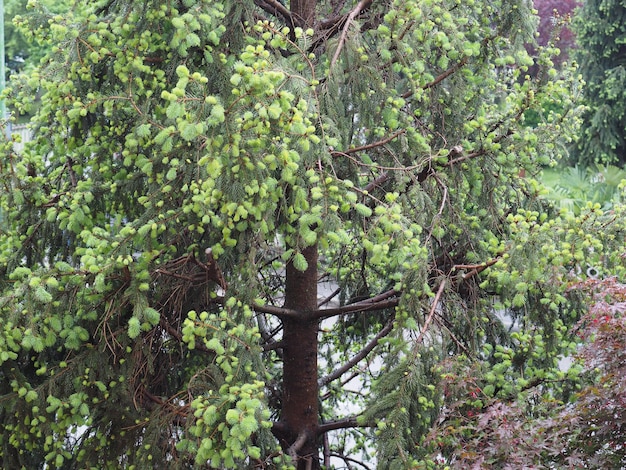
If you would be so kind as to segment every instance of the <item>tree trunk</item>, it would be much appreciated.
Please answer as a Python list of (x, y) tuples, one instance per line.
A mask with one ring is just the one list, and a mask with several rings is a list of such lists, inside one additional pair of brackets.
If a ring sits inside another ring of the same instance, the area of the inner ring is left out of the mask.
[(315, 16), (315, 12), (316, 0), (291, 0), (290, 5), (291, 12), (294, 19), (295, 24), (303, 28), (313, 27)]
[[(318, 251), (317, 244), (301, 250), (309, 266), (304, 272), (298, 271), (290, 261), (286, 267), (285, 296), (285, 308), (303, 313), (297, 317), (283, 318), (283, 393), (280, 423), (282, 430), (282, 444), (293, 459), (297, 470), (318, 470), (320, 466), (318, 455), (319, 399), (317, 358), (318, 354), (318, 320), (309, 320), (304, 312), (316, 310), (317, 306), (317, 273)], [(316, 0), (290, 0), (290, 8), (295, 24), (303, 28), (314, 27)]]
[(292, 457), (298, 470), (314, 470), (319, 468), (317, 433), (319, 424), (318, 389), (318, 370), (317, 366), (318, 346), (318, 320), (307, 319), (303, 312), (315, 310), (317, 306), (317, 245), (302, 250), (309, 267), (303, 272), (296, 270), (292, 263), (287, 263), (286, 274), (285, 307), (303, 313), (301, 317), (283, 319), (283, 368), (283, 389), (281, 423), (283, 430), (283, 444)]

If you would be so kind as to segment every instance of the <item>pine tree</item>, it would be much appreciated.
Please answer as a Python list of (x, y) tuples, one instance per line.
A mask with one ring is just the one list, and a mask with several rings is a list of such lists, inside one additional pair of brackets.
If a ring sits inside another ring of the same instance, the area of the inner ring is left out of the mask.
[(624, 104), (626, 100), (626, 47), (624, 43), (626, 36), (626, 4), (621, 1), (599, 1), (594, 0), (584, 2), (576, 17), (574, 28), (579, 48), (578, 58), (581, 72), (586, 84), (583, 91), (588, 109), (583, 118), (583, 125), (579, 142), (574, 158), (579, 163), (585, 165), (596, 163), (613, 163), (623, 165), (626, 161), (626, 114)]
[[(589, 255), (590, 240), (576, 230), (558, 231), (560, 220), (548, 220), (534, 173), (557, 157), (571, 128), (562, 115), (553, 112), (538, 127), (524, 127), (524, 113), (538, 104), (557, 102), (568, 110), (570, 84), (548, 69), (543, 82), (525, 76), (533, 61), (523, 49), (536, 25), (528, 1), (404, 0), (385, 2), (239, 0), (125, 1), (77, 2), (66, 15), (32, 14), (27, 26), (53, 45), (50, 56), (35, 73), (12, 85), (9, 102), (20, 110), (41, 97), (32, 125), (35, 139), (17, 156), (9, 141), (3, 145), (0, 322), (0, 462), (3, 468), (267, 468), (291, 463), (299, 469), (316, 469), (335, 458), (377, 462), (380, 468), (411, 468), (428, 456), (420, 444), (440, 409), (438, 361), (460, 354), (480, 362), (485, 344), (515, 346), (492, 306), (497, 294), (500, 308), (546, 337), (533, 368), (552, 367), (569, 314), (566, 299), (555, 290), (572, 265)], [(508, 377), (512, 387), (527, 371), (518, 360)], [(320, 299), (318, 284), (332, 284), (330, 295)], [(601, 222), (594, 213), (585, 219), (591, 229)]]

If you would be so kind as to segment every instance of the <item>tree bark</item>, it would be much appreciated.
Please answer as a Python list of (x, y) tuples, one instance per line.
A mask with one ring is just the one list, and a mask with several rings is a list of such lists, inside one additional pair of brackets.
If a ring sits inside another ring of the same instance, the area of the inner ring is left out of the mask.
[(316, 0), (291, 0), (290, 7), (293, 18), (296, 25), (306, 29), (307, 28), (313, 27), (315, 18), (315, 12)]
[(296, 270), (292, 263), (287, 263), (286, 274), (285, 307), (292, 310), (303, 312), (301, 316), (283, 318), (283, 386), (282, 409), (280, 421), (282, 432), (280, 437), (285, 450), (291, 455), (298, 470), (312, 470), (319, 469), (318, 446), (319, 412), (318, 399), (319, 395), (317, 358), (318, 354), (318, 326), (319, 320), (310, 318), (306, 313), (316, 309), (317, 301), (317, 271), (318, 251), (316, 244), (301, 251), (308, 263), (308, 268), (303, 272)]

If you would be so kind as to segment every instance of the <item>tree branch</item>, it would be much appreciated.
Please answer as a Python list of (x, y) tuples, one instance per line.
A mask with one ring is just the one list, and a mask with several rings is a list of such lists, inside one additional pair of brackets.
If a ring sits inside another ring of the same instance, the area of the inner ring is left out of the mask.
[(258, 7), (276, 17), (282, 17), (293, 32), (294, 26), (293, 18), (290, 11), (283, 5), (277, 0), (254, 0), (254, 2)]
[(498, 257), (483, 263), (468, 265), (455, 265), (452, 267), (452, 271), (470, 269), (467, 273), (463, 275), (463, 280), (467, 280), (472, 277), (477, 275), (486, 269), (495, 264), (502, 258)]
[(361, 11), (367, 8), (371, 5), (373, 0), (361, 0), (354, 9), (350, 12), (346, 21), (343, 27), (342, 33), (335, 52), (330, 64), (330, 69), (332, 70), (340, 55), (348, 33), (348, 30), (355, 17), (359, 15)]
[(466, 56), (460, 61), (444, 72), (438, 76), (432, 81), (424, 85), (422, 89), (428, 89), (434, 87), (446, 78), (453, 74), (467, 63), (468, 57)]
[[(439, 75), (433, 80), (431, 82), (427, 83), (420, 88), (424, 89), (424, 90), (432, 88), (454, 73), (467, 64), (468, 58), (467, 56), (461, 60), (445, 71)], [(408, 91), (401, 95), (405, 100), (413, 95), (413, 91)]]
[(311, 319), (323, 319), (348, 313), (355, 313), (360, 312), (382, 310), (388, 308), (396, 307), (399, 303), (399, 292), (393, 289), (384, 293), (372, 298), (352, 304), (330, 309), (317, 310), (309, 313)]
[[(342, 454), (335, 453), (331, 453), (330, 457), (335, 457), (340, 459), (344, 461), (346, 464), (353, 463), (358, 465), (362, 467), (367, 470), (371, 470), (370, 469), (367, 465), (360, 461), (353, 458), (351, 458)], [(351, 467), (346, 467), (349, 468)]]
[(386, 171), (380, 175), (376, 178), (368, 183), (363, 189), (363, 191), (370, 193), (373, 189), (387, 181), (389, 178), (389, 173), (390, 172)]
[(279, 318), (284, 317), (293, 317), (299, 315), (299, 312), (292, 309), (282, 307), (278, 307), (270, 305), (263, 305), (255, 304), (251, 307), (253, 307), (254, 311), (260, 313), (265, 313), (273, 315)]
[(348, 361), (330, 374), (323, 377), (318, 380), (318, 384), (320, 387), (324, 386), (338, 378), (366, 357), (378, 344), (379, 340), (388, 335), (392, 331), (395, 318), (395, 314), (374, 338), (354, 356)]
[(302, 431), (299, 435), (295, 442), (290, 446), (287, 452), (290, 457), (292, 458), (293, 462), (297, 462), (298, 458), (297, 452), (302, 448), (308, 438), (308, 432)]
[(335, 151), (333, 150), (330, 152), (332, 156), (336, 156), (347, 155), (374, 148), (382, 146), (388, 143), (407, 131), (403, 129), (393, 133), (393, 134), (386, 138), (372, 143), (361, 146), (348, 149), (344, 151)]
[(440, 285), (438, 290), (435, 296), (434, 300), (427, 318), (415, 342), (416, 346), (421, 341), (431, 322), (445, 287), (448, 278), (444, 278)]
[(332, 430), (341, 429), (360, 427), (370, 427), (370, 424), (359, 424), (356, 416), (352, 416), (345, 418), (324, 423), (320, 424), (318, 428), (318, 434), (326, 433)]

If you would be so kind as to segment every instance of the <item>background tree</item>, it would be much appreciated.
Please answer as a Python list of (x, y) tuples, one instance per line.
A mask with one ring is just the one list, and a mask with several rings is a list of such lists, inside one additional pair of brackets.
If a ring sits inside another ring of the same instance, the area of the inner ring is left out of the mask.
[(560, 54), (554, 58), (554, 62), (558, 66), (569, 60), (570, 53), (576, 46), (575, 36), (570, 26), (571, 20), (576, 8), (580, 6), (580, 3), (574, 0), (534, 0), (533, 4), (536, 9), (539, 19), (537, 43), (541, 46), (547, 46), (551, 44), (560, 50)]
[(583, 125), (579, 142), (574, 160), (583, 165), (595, 163), (612, 163), (622, 165), (626, 160), (626, 142), (624, 138), (626, 127), (626, 115), (624, 110), (626, 77), (626, 45), (624, 47), (626, 7), (622, 1), (593, 1), (585, 1), (574, 22), (574, 29), (579, 47), (578, 61), (580, 65), (580, 70), (585, 81), (584, 95), (589, 108), (583, 117)]
[[(456, 356), (504, 371), (492, 393), (553, 372), (567, 328), (577, 316), (558, 289), (575, 264), (601, 255), (602, 242), (570, 220), (548, 219), (534, 173), (557, 156), (571, 129), (563, 114), (554, 112), (532, 129), (523, 125), (525, 111), (552, 101), (570, 109), (569, 83), (558, 77), (547, 57), (539, 58), (549, 82), (524, 78), (533, 61), (523, 49), (537, 25), (527, 1), (290, 2), (288, 8), (275, 1), (115, 1), (78, 3), (64, 15), (33, 14), (25, 25), (54, 46), (39, 70), (14, 85), (9, 97), (15, 106), (27, 107), (38, 90), (43, 102), (32, 122), (35, 138), (18, 157), (6, 142), (2, 162), (4, 228), (1, 235), (0, 460), (4, 468), (134, 468), (266, 468), (288, 462), (300, 469), (314, 469), (338, 459), (377, 463), (383, 469), (433, 464), (421, 443), (440, 413), (439, 361)], [(523, 344), (502, 325), (501, 313), (534, 333)], [(499, 347), (522, 352), (514, 362), (501, 355), (482, 355)], [(319, 298), (318, 283), (331, 283), (330, 293)], [(584, 219), (594, 228), (599, 216)]]
[[(7, 0), (4, 2), (5, 16), (5, 53), (7, 61), (7, 73), (13, 73), (25, 68), (29, 69), (37, 65), (50, 48), (44, 44), (39, 44), (33, 31), (29, 29), (20, 29), (19, 25), (24, 15), (28, 14), (27, 0)], [(42, 0), (38, 5), (54, 13), (62, 13), (68, 10), (69, 3), (62, 0)]]

